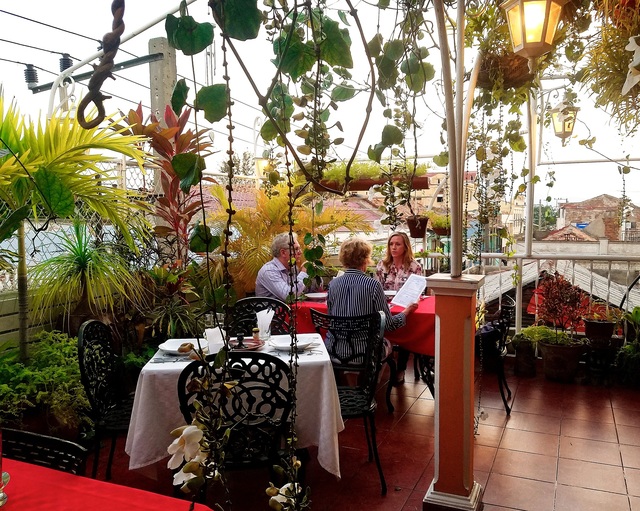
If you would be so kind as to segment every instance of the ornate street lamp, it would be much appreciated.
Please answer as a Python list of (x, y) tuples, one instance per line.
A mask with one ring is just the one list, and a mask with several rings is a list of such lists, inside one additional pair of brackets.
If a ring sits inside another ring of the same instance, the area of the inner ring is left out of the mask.
[(571, 137), (577, 117), (578, 108), (564, 101), (549, 111), (551, 117), (555, 136), (556, 136), (562, 139), (562, 145), (564, 146), (567, 138)]
[(515, 53), (531, 60), (547, 53), (553, 48), (553, 42), (560, 19), (563, 5), (569, 0), (507, 0), (501, 4), (501, 8), (505, 10), (513, 47)]

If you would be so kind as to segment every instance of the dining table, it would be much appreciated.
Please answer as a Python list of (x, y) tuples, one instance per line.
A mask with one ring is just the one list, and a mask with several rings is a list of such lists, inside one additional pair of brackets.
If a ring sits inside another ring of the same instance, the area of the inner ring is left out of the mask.
[[(126, 486), (111, 483), (21, 461), (4, 458), (2, 462), (2, 470), (10, 475), (10, 479), (4, 490), (7, 500), (2, 509), (8, 511), (116, 511), (125, 510), (148, 511), (189, 511), (192, 501), (176, 498)], [(205, 505), (196, 503), (193, 509), (197, 511), (212, 511)]]
[[(167, 448), (174, 439), (169, 433), (176, 428), (185, 425), (185, 420), (179, 408), (177, 384), (180, 373), (192, 360), (187, 356), (180, 356), (164, 353), (160, 349), (142, 369), (137, 383), (132, 414), (124, 451), (130, 456), (129, 466), (131, 470), (144, 468), (168, 457)], [(317, 458), (320, 466), (340, 479), (338, 433), (344, 429), (335, 379), (330, 359), (321, 336), (315, 333), (298, 334), (298, 342), (310, 345), (304, 350), (298, 350), (294, 359), (298, 363), (296, 397), (296, 432), (298, 448), (317, 446)], [(259, 349), (289, 361), (292, 356), (288, 344), (285, 350), (280, 344), (290, 336), (274, 336)], [(211, 352), (218, 349), (210, 345)]]
[[(423, 355), (435, 356), (435, 296), (424, 296), (419, 300), (417, 310), (408, 316), (405, 326), (396, 330), (384, 332), (385, 337), (391, 342), (411, 352)], [(310, 333), (316, 331), (311, 318), (310, 308), (326, 314), (328, 310), (326, 301), (320, 300), (297, 302), (294, 306), (296, 310), (296, 332), (301, 333)], [(391, 313), (396, 314), (403, 311), (404, 307), (390, 304)]]

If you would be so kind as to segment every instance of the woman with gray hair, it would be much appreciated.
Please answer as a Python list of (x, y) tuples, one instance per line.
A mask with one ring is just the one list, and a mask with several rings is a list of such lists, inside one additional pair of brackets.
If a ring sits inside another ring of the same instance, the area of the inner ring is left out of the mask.
[[(302, 252), (296, 234), (292, 232), (292, 239), (288, 232), (276, 235), (272, 241), (271, 250), (273, 259), (262, 266), (257, 275), (255, 292), (256, 296), (275, 298), (286, 302), (289, 296), (297, 298), (305, 291), (304, 279), (309, 275), (301, 270), (302, 260)], [(291, 286), (289, 276), (289, 262), (292, 256), (296, 259), (293, 268), (293, 287)], [(289, 251), (293, 241), (293, 254)]]

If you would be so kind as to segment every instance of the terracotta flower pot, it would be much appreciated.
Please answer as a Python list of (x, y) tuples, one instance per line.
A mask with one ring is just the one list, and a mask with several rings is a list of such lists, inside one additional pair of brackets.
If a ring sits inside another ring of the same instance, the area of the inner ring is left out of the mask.
[(565, 382), (572, 382), (576, 376), (580, 359), (583, 354), (587, 351), (588, 346), (580, 344), (574, 344), (566, 345), (550, 344), (540, 341), (538, 344), (542, 350), (543, 365), (545, 378), (556, 381)]
[(425, 216), (413, 216), (407, 218), (407, 223), (409, 230), (411, 238), (424, 238), (426, 231), (429, 219)]

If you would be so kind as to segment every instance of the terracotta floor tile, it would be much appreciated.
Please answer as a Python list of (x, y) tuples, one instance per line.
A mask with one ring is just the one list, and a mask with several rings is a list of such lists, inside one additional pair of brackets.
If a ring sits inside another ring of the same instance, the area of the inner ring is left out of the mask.
[(509, 429), (516, 429), (558, 435), (560, 431), (561, 418), (557, 417), (550, 417), (542, 415), (518, 412), (512, 412), (506, 427)]
[(490, 472), (497, 452), (497, 448), (493, 447), (486, 446), (480, 445), (474, 445), (474, 469), (481, 471)]
[(618, 408), (620, 409), (615, 409), (614, 416), (615, 414), (615, 421), (617, 425), (635, 426), (636, 427), (640, 426), (640, 410), (633, 410), (622, 408)]
[(557, 456), (558, 452), (559, 439), (558, 435), (554, 435), (507, 428), (504, 432), (499, 448), (545, 455), (550, 456)]
[(512, 410), (516, 412), (539, 414), (542, 410), (546, 416), (550, 416), (561, 417), (563, 413), (563, 407), (562, 403), (551, 401), (550, 403), (548, 399), (542, 399), (530, 398), (518, 395), (516, 399), (514, 400)]
[(406, 413), (394, 426), (392, 431), (402, 431), (408, 433), (429, 436), (433, 437), (435, 432), (434, 427), (434, 416), (420, 415)]
[(623, 465), (626, 469), (628, 467), (631, 468), (640, 469), (640, 446), (620, 445), (620, 449), (622, 456)]
[(622, 467), (562, 458), (558, 459), (558, 473), (557, 480), (559, 484), (612, 492), (617, 493), (626, 494), (626, 488), (623, 471)]
[(578, 438), (576, 437), (566, 437), (560, 437), (560, 457), (565, 458), (605, 464), (621, 466), (622, 462), (619, 447), (617, 443), (604, 442)]
[(555, 488), (553, 483), (544, 482), (528, 479), (492, 473), (489, 478), (484, 494), (483, 501), (486, 504), (500, 506), (519, 510), (536, 511), (549, 511), (554, 509), (554, 500)]
[(408, 410), (408, 412), (414, 414), (423, 415), (434, 416), (435, 412), (435, 404), (434, 400), (430, 399), (419, 398), (415, 400), (411, 407)]
[(629, 499), (631, 506), (631, 511), (640, 511), (640, 497), (636, 497), (631, 496)]
[(614, 423), (614, 415), (609, 401), (603, 404), (587, 402), (580, 400), (568, 400), (563, 406), (563, 418), (573, 419), (596, 422)]
[(629, 504), (627, 496), (601, 491), (582, 488), (571, 486), (558, 485), (557, 489), (555, 509), (560, 510), (599, 511), (629, 511)]
[(611, 423), (604, 423), (563, 418), (561, 432), (562, 436), (576, 437), (594, 440), (613, 442), (617, 442), (617, 437), (615, 425)]
[[(626, 426), (622, 425), (618, 425), (617, 428), (619, 443), (622, 444), (640, 446), (640, 427)], [(640, 425), (640, 422), (636, 424)]]
[(480, 423), (478, 427), (478, 433), (475, 437), (475, 444), (482, 445), (494, 447), (498, 447), (504, 430), (504, 428), (496, 426), (487, 425)]
[(474, 480), (484, 488), (485, 488), (490, 474), (489, 472), (482, 471), (478, 469), (474, 470)]
[(622, 389), (616, 389), (614, 393), (612, 393), (611, 398), (612, 407), (615, 409), (626, 409), (640, 411), (640, 401), (637, 390), (620, 388)]
[(412, 491), (403, 507), (401, 511), (422, 511), (423, 507), (423, 501), (425, 494), (425, 492), (416, 491)]
[(629, 495), (640, 497), (640, 469), (625, 468), (624, 471), (627, 484), (627, 488)]
[(432, 458), (420, 477), (418, 482), (415, 487), (415, 490), (423, 492), (423, 495), (428, 490), (434, 477), (434, 466), (435, 462), (434, 458)]
[(506, 475), (550, 482), (555, 482), (558, 459), (556, 456), (547, 456), (518, 451), (513, 451), (499, 448), (492, 469), (492, 474), (496, 473)]

